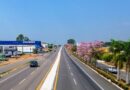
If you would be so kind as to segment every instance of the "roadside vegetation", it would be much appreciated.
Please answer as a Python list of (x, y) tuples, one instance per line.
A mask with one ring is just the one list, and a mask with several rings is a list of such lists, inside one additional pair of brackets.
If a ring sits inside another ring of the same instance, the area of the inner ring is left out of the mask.
[[(109, 79), (114, 83), (115, 83), (121, 87), (126, 90), (128, 90), (129, 84), (130, 84), (129, 80), (130, 64), (130, 41), (113, 40), (112, 38), (111, 42), (106, 42), (108, 43), (100, 41), (88, 42), (82, 42), (77, 45), (76, 46), (76, 41), (73, 39), (69, 39), (67, 42), (67, 44), (65, 46), (69, 52), (71, 52), (74, 56), (78, 57), (81, 61), (88, 65), (102, 75), (108, 79)], [(117, 74), (116, 76), (111, 73), (110, 73), (105, 70), (99, 69), (101, 68), (96, 67), (97, 60), (101, 60), (106, 62), (107, 63), (112, 63), (117, 69)], [(126, 75), (126, 80), (121, 79), (120, 76), (120, 70), (124, 68), (125, 69)]]

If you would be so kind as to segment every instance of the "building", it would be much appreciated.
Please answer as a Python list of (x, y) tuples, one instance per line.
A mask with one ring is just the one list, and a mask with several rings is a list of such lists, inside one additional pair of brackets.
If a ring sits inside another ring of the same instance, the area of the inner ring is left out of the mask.
[(38, 49), (42, 48), (41, 41), (0, 41), (0, 51), (4, 53), (6, 52), (13, 51), (11, 52), (16, 51), (17, 51), (25, 53), (32, 53), (34, 49)]
[(44, 42), (42, 42), (42, 47), (44, 48), (48, 48), (48, 43)]

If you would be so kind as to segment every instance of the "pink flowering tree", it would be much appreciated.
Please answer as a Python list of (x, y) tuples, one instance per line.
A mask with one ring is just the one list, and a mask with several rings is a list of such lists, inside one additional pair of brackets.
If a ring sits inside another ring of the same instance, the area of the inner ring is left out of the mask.
[(89, 62), (88, 61), (90, 62), (92, 59), (93, 57), (94, 59), (99, 51), (99, 47), (100, 48), (105, 44), (101, 41), (96, 41), (94, 42), (81, 42), (77, 47), (77, 52), (78, 56), (79, 56), (84, 59), (85, 62)]

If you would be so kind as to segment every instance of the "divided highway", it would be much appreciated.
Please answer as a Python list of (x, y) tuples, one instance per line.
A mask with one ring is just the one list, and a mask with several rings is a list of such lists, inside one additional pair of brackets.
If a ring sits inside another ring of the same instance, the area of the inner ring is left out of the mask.
[[(119, 90), (121, 89), (117, 87), (110, 82), (101, 77), (101, 76), (88, 67), (82, 63), (76, 58), (70, 55), (66, 52), (64, 48), (61, 51), (60, 56), (58, 60), (60, 60), (59, 66), (56, 77), (54, 81), (54, 85), (53, 90)], [(45, 78), (46, 76), (50, 70), (53, 64), (57, 61), (57, 57), (60, 49), (57, 49), (56, 52), (52, 52), (46, 57), (39, 58), (38, 63), (39, 61), (40, 67), (36, 68), (30, 68), (29, 66), (25, 66), (25, 67), (12, 73), (12, 74), (7, 75), (6, 77), (0, 78), (0, 90), (36, 90), (39, 85), (40, 85), (41, 81), (45, 82), (47, 80)], [(43, 81), (44, 80), (45, 79), (45, 81)]]

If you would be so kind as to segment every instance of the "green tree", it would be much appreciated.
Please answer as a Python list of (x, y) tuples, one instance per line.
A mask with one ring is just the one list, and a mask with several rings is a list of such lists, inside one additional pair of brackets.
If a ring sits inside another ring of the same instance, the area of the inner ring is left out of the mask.
[(106, 62), (110, 62), (113, 58), (113, 54), (107, 53), (105, 53), (102, 55), (102, 59), (106, 61)]
[(48, 44), (48, 48), (52, 49), (53, 48), (53, 44)]
[(24, 41), (30, 41), (30, 40), (26, 35), (24, 38)]
[(125, 60), (125, 58), (123, 52), (119, 52), (121, 53), (116, 53), (116, 54), (113, 58), (115, 65), (117, 68), (117, 73), (118, 71), (117, 76), (117, 80), (120, 80), (120, 69), (124, 68), (123, 67), (123, 64)]
[(75, 44), (72, 48), (72, 51), (75, 52), (77, 51), (77, 46)]
[(23, 34), (19, 34), (16, 39), (16, 41), (24, 41), (24, 35)]
[(20, 34), (16, 37), (16, 41), (30, 41), (30, 39), (26, 36), (22, 35), (24, 34)]
[(33, 49), (33, 54), (37, 54), (38, 53), (38, 49)]
[(126, 42), (125, 43), (125, 47), (124, 45), (125, 50), (124, 48), (126, 60), (126, 83), (129, 84), (130, 82), (129, 83), (129, 78), (130, 66), (130, 41)]
[(122, 41), (111, 40), (111, 43), (110, 50), (113, 54), (114, 56), (113, 57), (113, 61), (115, 64), (115, 65), (117, 68), (118, 73), (117, 74), (117, 80), (121, 79), (120, 78), (120, 70), (123, 66), (123, 62), (125, 61), (123, 50), (124, 52), (124, 42)]
[(77, 42), (73, 39), (71, 39), (67, 40), (68, 45), (69, 44), (71, 44), (75, 45), (76, 43)]

